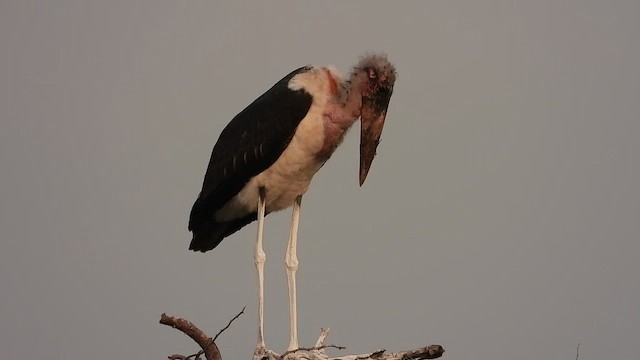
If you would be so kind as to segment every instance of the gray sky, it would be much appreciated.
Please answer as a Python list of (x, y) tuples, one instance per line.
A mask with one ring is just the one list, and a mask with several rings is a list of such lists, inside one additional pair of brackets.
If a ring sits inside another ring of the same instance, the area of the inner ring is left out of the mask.
[[(258, 2), (250, 4), (192, 1), (3, 1), (0, 5), (0, 182), (0, 351), (5, 359), (161, 359), (171, 353), (192, 353), (198, 348), (185, 336), (157, 323), (162, 312), (185, 316), (213, 335), (246, 304), (247, 312), (218, 340), (225, 360), (250, 358), (256, 339), (256, 284), (253, 256), (255, 223), (226, 240), (215, 251), (202, 255), (187, 251), (190, 236), (186, 228), (189, 210), (200, 188), (210, 151), (224, 125), (238, 112), (289, 71), (304, 64), (334, 65), (345, 72), (368, 50), (385, 51), (400, 72), (378, 154), (364, 188), (358, 188), (358, 136), (355, 130), (317, 176), (303, 202), (299, 243), (299, 312), (301, 345), (313, 345), (321, 327), (332, 327), (331, 343), (346, 345), (350, 354), (384, 348), (395, 351), (438, 342), (447, 349), (446, 358), (508, 359), (575, 358), (575, 346), (581, 341), (581, 359), (634, 359), (640, 332), (640, 170), (638, 166), (640, 114), (640, 1), (540, 1), (308, 2)], [(269, 215), (266, 224), (266, 344), (278, 352), (287, 348), (288, 306), (283, 258), (290, 218), (290, 211)]]

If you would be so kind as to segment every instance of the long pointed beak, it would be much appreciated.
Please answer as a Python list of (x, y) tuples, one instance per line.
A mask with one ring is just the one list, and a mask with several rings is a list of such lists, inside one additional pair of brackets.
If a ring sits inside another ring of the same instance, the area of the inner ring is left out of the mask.
[(367, 176), (374, 158), (376, 154), (376, 150), (379, 143), (384, 124), (391, 95), (391, 91), (380, 91), (372, 97), (362, 97), (361, 125), (360, 154), (360, 162), (359, 181), (361, 187)]

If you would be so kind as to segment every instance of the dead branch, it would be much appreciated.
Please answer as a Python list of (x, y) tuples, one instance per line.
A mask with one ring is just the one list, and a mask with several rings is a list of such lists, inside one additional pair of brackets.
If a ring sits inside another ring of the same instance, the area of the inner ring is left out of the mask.
[(229, 321), (227, 325), (223, 328), (214, 336), (213, 341), (217, 340), (217, 339), (224, 331), (228, 329), (231, 324), (241, 315), (243, 314), (246, 308), (246, 305), (240, 312)]
[(343, 356), (331, 358), (326, 354), (324, 349), (329, 348), (333, 348), (344, 349), (344, 347), (331, 345), (324, 345), (324, 341), (328, 335), (329, 329), (322, 329), (321, 335), (313, 348), (304, 348), (288, 351), (280, 355), (270, 350), (257, 348), (254, 354), (253, 360), (423, 360), (440, 358), (444, 353), (444, 349), (439, 345), (431, 345), (416, 349), (394, 353), (386, 353), (386, 350), (379, 350), (369, 353)]
[(283, 358), (287, 356), (287, 355), (301, 351), (307, 351), (307, 352), (315, 350), (322, 350), (328, 348), (332, 348), (340, 350), (346, 349), (346, 347), (342, 346), (334, 345), (330, 344), (332, 345), (325, 345), (312, 347), (304, 348), (306, 347), (301, 347), (297, 349), (287, 351), (280, 356)]
[(204, 353), (206, 360), (222, 360), (219, 350), (214, 341), (192, 323), (179, 317), (169, 316), (163, 313), (160, 320), (161, 324), (170, 326), (179, 330), (191, 338), (200, 346), (202, 350), (195, 354), (188, 356), (184, 356), (176, 354), (169, 356), (169, 360), (186, 360), (193, 356), (197, 360), (200, 355)]
[(430, 345), (418, 349), (406, 351), (395, 353), (390, 354), (379, 357), (378, 359), (393, 360), (414, 360), (433, 359), (441, 357), (444, 353), (444, 349), (439, 345)]
[(170, 355), (168, 360), (188, 360), (192, 358), (195, 360), (200, 360), (200, 356), (204, 354), (207, 360), (222, 360), (221, 355), (215, 341), (238, 317), (244, 313), (246, 306), (229, 321), (227, 325), (218, 332), (213, 339), (212, 339), (192, 323), (184, 319), (178, 317), (168, 316), (164, 313), (161, 316), (160, 323), (166, 325), (176, 328), (184, 333), (194, 340), (202, 349), (198, 352), (188, 356), (177, 354)]
[[(394, 353), (386, 353), (386, 350), (379, 350), (369, 353), (343, 356), (331, 358), (326, 354), (325, 349), (330, 348), (341, 350), (346, 348), (342, 346), (324, 344), (329, 332), (329, 328), (323, 328), (315, 346), (306, 348), (302, 347), (298, 349), (286, 351), (281, 355), (271, 350), (258, 347), (254, 353), (253, 360), (423, 360), (440, 358), (445, 350), (439, 345), (431, 345), (411, 350)], [(162, 313), (160, 323), (178, 329), (194, 340), (203, 349), (196, 353), (188, 356), (176, 354), (167, 357), (171, 360), (199, 360), (203, 353), (207, 360), (223, 360), (215, 341), (240, 315), (244, 313), (245, 307), (241, 312), (231, 319), (227, 325), (219, 331), (213, 339), (208, 336), (189, 321), (178, 317), (168, 316)]]

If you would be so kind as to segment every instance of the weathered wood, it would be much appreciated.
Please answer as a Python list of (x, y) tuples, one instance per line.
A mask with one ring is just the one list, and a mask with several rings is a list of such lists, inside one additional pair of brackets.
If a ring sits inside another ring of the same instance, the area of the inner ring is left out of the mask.
[[(388, 353), (384, 350), (377, 350), (370, 353), (342, 356), (331, 358), (326, 354), (325, 349), (332, 348), (342, 350), (346, 347), (335, 345), (326, 345), (325, 341), (329, 333), (329, 328), (323, 328), (319, 337), (314, 346), (307, 348), (303, 347), (280, 354), (262, 347), (255, 348), (253, 360), (423, 360), (440, 358), (444, 353), (443, 347), (439, 345), (431, 345), (411, 350), (392, 353)], [(244, 311), (244, 309), (230, 320), (228, 324), (212, 339), (192, 323), (182, 318), (162, 314), (160, 323), (177, 329), (189, 336), (203, 349), (189, 356), (176, 354), (168, 356), (169, 360), (199, 360), (203, 353), (207, 360), (222, 360), (221, 354), (215, 342), (219, 335), (229, 327)]]
[(169, 359), (176, 359), (185, 360), (193, 357), (197, 360), (201, 354), (204, 354), (207, 360), (222, 360), (222, 358), (219, 350), (213, 339), (197, 327), (192, 323), (182, 318), (166, 315), (164, 312), (161, 316), (160, 323), (166, 325), (170, 326), (179, 330), (191, 338), (201, 347), (202, 351), (188, 356), (183, 356), (176, 354), (169, 356)]

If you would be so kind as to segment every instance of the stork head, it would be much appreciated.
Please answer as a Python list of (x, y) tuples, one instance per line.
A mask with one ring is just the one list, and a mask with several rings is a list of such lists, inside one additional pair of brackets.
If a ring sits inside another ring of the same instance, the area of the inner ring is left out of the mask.
[(362, 186), (366, 178), (374, 158), (376, 154), (376, 150), (379, 143), (385, 120), (396, 77), (396, 72), (394, 66), (387, 60), (386, 56), (374, 54), (363, 57), (355, 68), (353, 74), (356, 78), (359, 86), (362, 98), (362, 106), (360, 114), (361, 122), (360, 157), (360, 165), (359, 178), (360, 186)]

